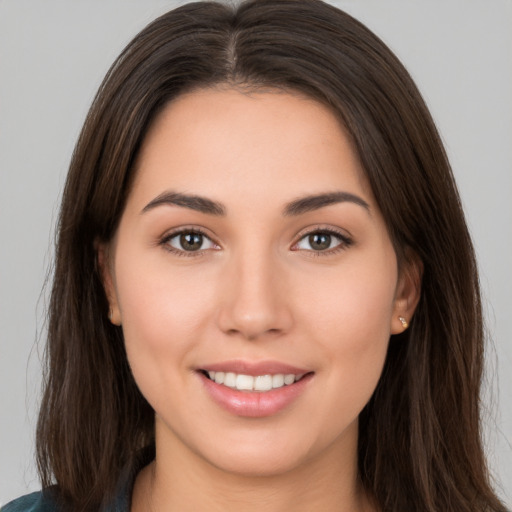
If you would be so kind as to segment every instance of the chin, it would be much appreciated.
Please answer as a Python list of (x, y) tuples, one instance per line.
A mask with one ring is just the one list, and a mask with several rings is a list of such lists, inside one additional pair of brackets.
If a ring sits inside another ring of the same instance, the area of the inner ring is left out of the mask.
[(257, 450), (256, 445), (254, 450), (224, 453), (222, 457), (217, 457), (209, 462), (218, 469), (226, 473), (245, 478), (268, 478), (275, 477), (289, 473), (301, 467), (308, 459), (305, 455), (284, 453), (269, 453), (264, 449)]
[[(345, 453), (344, 442), (339, 443), (342, 436), (334, 439), (330, 436), (323, 437), (302, 431), (297, 435), (276, 429), (270, 432), (260, 432), (251, 436), (242, 436), (238, 439), (231, 438), (212, 446), (205, 447), (199, 453), (209, 464), (226, 473), (248, 478), (268, 478), (282, 476), (307, 468), (310, 470), (316, 459), (323, 460), (329, 459), (331, 453), (340, 454), (340, 447)], [(336, 449), (335, 444), (341, 444)]]

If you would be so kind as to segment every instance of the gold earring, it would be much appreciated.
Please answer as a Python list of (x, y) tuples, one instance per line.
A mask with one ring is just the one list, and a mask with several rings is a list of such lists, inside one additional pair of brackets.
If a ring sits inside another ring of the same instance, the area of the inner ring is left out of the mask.
[(112, 322), (113, 312), (112, 308), (109, 308), (108, 317), (111, 322)]
[(407, 321), (404, 317), (400, 316), (399, 319), (401, 323), (403, 328), (406, 329), (407, 329), (409, 325)]

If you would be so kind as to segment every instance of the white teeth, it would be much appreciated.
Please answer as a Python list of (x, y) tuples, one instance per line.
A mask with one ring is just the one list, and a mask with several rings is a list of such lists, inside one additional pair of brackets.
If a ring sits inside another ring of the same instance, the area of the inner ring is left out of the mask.
[(272, 377), (272, 387), (274, 388), (278, 388), (284, 386), (284, 382), (285, 382), (283, 374), (277, 374)]
[(246, 375), (240, 374), (236, 377), (235, 385), (236, 389), (241, 390), (253, 390), (254, 388), (254, 377)]
[(293, 374), (288, 374), (284, 376), (284, 383), (287, 385), (293, 384), (295, 381), (295, 375)]
[(305, 374), (283, 374), (252, 376), (241, 374), (236, 374), (232, 372), (223, 372), (207, 371), (208, 375), (210, 379), (219, 384), (242, 391), (254, 391), (263, 392), (280, 388), (286, 385), (290, 385), (302, 378)]
[(225, 374), (224, 381), (224, 385), (229, 386), (227, 387), (235, 388), (236, 386), (236, 374), (231, 372), (229, 372)]
[(263, 376), (257, 376), (254, 380), (254, 390), (257, 391), (267, 391), (271, 389), (272, 389), (273, 385), (272, 376), (270, 375), (265, 375)]

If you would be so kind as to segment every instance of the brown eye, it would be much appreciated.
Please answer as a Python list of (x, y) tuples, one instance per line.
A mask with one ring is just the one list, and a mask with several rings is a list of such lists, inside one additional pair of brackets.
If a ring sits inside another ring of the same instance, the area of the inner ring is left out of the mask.
[(167, 238), (164, 242), (167, 245), (174, 251), (180, 253), (191, 253), (216, 248), (216, 246), (210, 238), (200, 232), (192, 231), (182, 231), (184, 232), (177, 233)]
[(203, 243), (203, 235), (196, 233), (184, 233), (179, 236), (179, 240), (181, 248), (186, 251), (196, 251), (200, 249)]
[(292, 249), (319, 253), (324, 252), (330, 255), (334, 250), (347, 248), (352, 244), (352, 240), (346, 236), (336, 232), (325, 230), (316, 230), (318, 231), (313, 231), (303, 236)]
[(311, 249), (318, 251), (322, 251), (331, 248), (332, 235), (325, 233), (315, 233), (308, 236), (308, 241)]

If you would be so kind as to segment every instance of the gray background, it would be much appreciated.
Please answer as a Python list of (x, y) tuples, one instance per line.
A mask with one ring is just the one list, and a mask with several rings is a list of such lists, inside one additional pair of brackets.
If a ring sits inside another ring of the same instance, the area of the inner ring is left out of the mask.
[[(46, 294), (42, 290), (52, 253), (53, 230), (60, 195), (72, 149), (93, 96), (111, 62), (136, 32), (160, 13), (183, 2), (156, 0), (0, 0), (0, 413), (0, 504), (38, 487), (33, 460), (33, 439), (40, 388), (40, 355), (44, 341), (44, 311)], [(486, 393), (486, 443), (492, 469), (501, 483), (501, 493), (512, 505), (512, 240), (512, 1), (508, 0), (348, 0), (330, 2), (352, 13), (382, 37), (405, 63), (421, 89), (438, 124), (452, 162), (479, 257), (487, 323), (495, 348), (489, 351)]]

